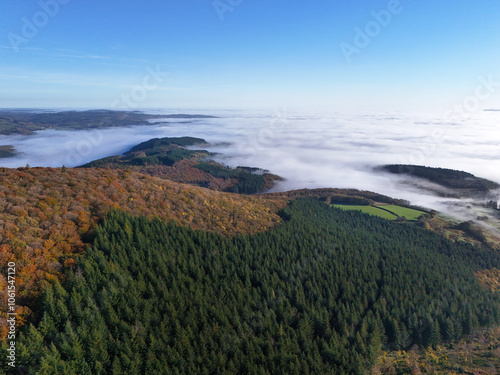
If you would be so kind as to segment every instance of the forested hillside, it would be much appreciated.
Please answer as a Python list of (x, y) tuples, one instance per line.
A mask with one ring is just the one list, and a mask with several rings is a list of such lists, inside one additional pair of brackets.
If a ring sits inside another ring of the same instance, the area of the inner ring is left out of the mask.
[[(326, 201), (370, 201), (374, 199), (395, 203), (400, 202), (374, 193), (334, 189), (306, 190), (286, 193), (252, 196), (230, 194), (182, 184), (124, 169), (90, 168), (30, 168), (8, 169), (0, 169), (0, 274), (0, 316), (5, 317), (7, 306), (6, 270), (9, 261), (16, 262), (18, 267), (17, 280), (18, 297), (17, 302), (18, 322), (21, 326), (29, 318), (32, 305), (42, 289), (42, 281), (60, 279), (63, 267), (72, 265), (82, 255), (94, 228), (110, 209), (121, 209), (129, 213), (174, 220), (179, 224), (217, 232), (230, 236), (240, 233), (255, 233), (276, 225), (282, 220), (276, 213), (291, 200), (305, 195)], [(5, 319), (0, 319), (0, 338), (4, 338), (7, 331)]]
[(216, 190), (245, 194), (254, 194), (263, 192), (272, 187), (275, 181), (281, 178), (266, 171), (255, 168), (244, 167), (230, 168), (207, 158), (215, 155), (204, 150), (186, 148), (190, 146), (201, 146), (206, 145), (206, 140), (192, 137), (167, 137), (152, 139), (135, 146), (122, 155), (112, 156), (93, 161), (81, 167), (93, 167), (131, 170), (183, 183), (187, 183)]
[(286, 204), (286, 198), (274, 197), (253, 197), (224, 193), (178, 183), (130, 171), (92, 168), (80, 169), (21, 168), (17, 170), (0, 168), (0, 317), (0, 339), (6, 336), (5, 316), (7, 305), (6, 271), (8, 262), (12, 261), (17, 263), (18, 323), (22, 324), (30, 312), (30, 308), (41, 289), (43, 280), (53, 280), (61, 278), (61, 270), (64, 265), (71, 265), (82, 254), (89, 236), (99, 220), (103, 219), (110, 209), (121, 209), (129, 213), (145, 215), (149, 217), (157, 216), (164, 220), (174, 220), (179, 224), (218, 232), (230, 236), (236, 233), (255, 233), (274, 225), (282, 219), (275, 213)]
[(424, 166), (412, 165), (385, 165), (379, 168), (381, 170), (395, 174), (409, 175), (427, 180), (448, 188), (465, 190), (471, 193), (483, 193), (491, 190), (500, 188), (498, 183), (477, 177), (470, 173), (457, 170), (442, 168), (436, 168)]
[(500, 266), (500, 256), (498, 252), (449, 241), (438, 235), (412, 225), (403, 225), (355, 212), (342, 211), (315, 200), (298, 199), (280, 213), (285, 221), (277, 227), (254, 235), (239, 235), (231, 239), (212, 232), (200, 231), (155, 219), (131, 216), (123, 211), (111, 211), (96, 231), (93, 245), (74, 267), (68, 267), (66, 280), (61, 283), (55, 280), (45, 289), (36, 309), (37, 322), (22, 334), (18, 351), (19, 371), (42, 374), (362, 374), (369, 372), (382, 349), (406, 349), (414, 345), (430, 348), (443, 340), (454, 340), (482, 326), (498, 324), (500, 296), (480, 286), (473, 273)]

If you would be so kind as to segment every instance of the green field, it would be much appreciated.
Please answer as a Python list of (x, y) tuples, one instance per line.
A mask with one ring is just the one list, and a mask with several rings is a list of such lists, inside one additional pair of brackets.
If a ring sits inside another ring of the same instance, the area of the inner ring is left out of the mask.
[(350, 205), (334, 204), (333, 206), (341, 209), (348, 210), (357, 210), (367, 214), (384, 218), (390, 220), (396, 220), (400, 217), (404, 217), (410, 221), (415, 221), (422, 215), (426, 213), (424, 212), (404, 207), (394, 205), (374, 206)]
[(390, 220), (396, 220), (397, 216), (388, 212), (373, 206), (351, 205), (347, 205), (335, 204), (332, 206), (345, 210), (357, 210), (367, 214), (384, 218)]
[(404, 207), (393, 205), (388, 205), (386, 206), (382, 206), (380, 207), (384, 209), (394, 213), (396, 215), (400, 217), (404, 217), (408, 220), (412, 221), (416, 221), (419, 217), (425, 214), (425, 212), (420, 211)]

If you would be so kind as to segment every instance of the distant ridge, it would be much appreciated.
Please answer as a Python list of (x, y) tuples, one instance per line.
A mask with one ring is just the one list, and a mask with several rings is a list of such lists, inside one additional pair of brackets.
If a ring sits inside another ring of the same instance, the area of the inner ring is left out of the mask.
[(462, 189), (469, 190), (472, 192), (483, 193), (491, 190), (500, 188), (498, 183), (485, 179), (477, 177), (470, 173), (456, 170), (415, 165), (395, 164), (393, 165), (384, 165), (377, 168), (379, 169), (394, 174), (399, 174), (412, 176), (430, 181), (450, 189)]
[(149, 120), (170, 118), (177, 119), (186, 119), (217, 118), (213, 116), (198, 114), (182, 114), (154, 115), (148, 114), (138, 111), (119, 111), (99, 109), (97, 110), (89, 110), (79, 111), (73, 110), (54, 112), (44, 112), (9, 110), (0, 110), (0, 133), (5, 135), (16, 134), (30, 135), (37, 131), (48, 129), (79, 130), (129, 126), (134, 125), (151, 125)]
[(186, 137), (174, 137), (154, 138), (136, 145), (122, 155), (118, 155), (107, 157), (93, 161), (82, 166), (86, 168), (93, 167), (127, 169), (178, 182), (191, 184), (212, 189), (235, 193), (250, 194), (261, 193), (271, 188), (280, 177), (258, 168), (241, 167), (230, 168), (207, 158), (214, 155), (202, 149), (193, 150), (186, 147), (197, 145), (202, 146), (207, 144), (203, 138)]

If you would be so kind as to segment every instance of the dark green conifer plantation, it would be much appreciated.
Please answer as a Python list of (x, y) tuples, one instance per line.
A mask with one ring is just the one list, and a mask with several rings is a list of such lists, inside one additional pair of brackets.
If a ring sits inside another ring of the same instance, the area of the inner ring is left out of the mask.
[(499, 296), (483, 290), (474, 277), (475, 270), (500, 266), (498, 253), (446, 240), (438, 235), (412, 225), (399, 224), (353, 211), (342, 211), (314, 200), (297, 200), (284, 210), (285, 223), (267, 232), (228, 239), (213, 233), (199, 231), (114, 211), (98, 228), (93, 245), (75, 270), (68, 270), (66, 282), (47, 287), (40, 301), (38, 323), (24, 330), (18, 341), (18, 372), (30, 374), (341, 374), (367, 374), (383, 348), (395, 349), (435, 345), (443, 340), (453, 340), (482, 326), (499, 324)]

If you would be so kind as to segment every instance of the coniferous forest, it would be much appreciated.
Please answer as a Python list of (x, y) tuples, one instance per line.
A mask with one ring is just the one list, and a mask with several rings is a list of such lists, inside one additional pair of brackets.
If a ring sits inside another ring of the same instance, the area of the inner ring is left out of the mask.
[(475, 272), (500, 266), (499, 252), (448, 240), (439, 235), (410, 224), (400, 224), (354, 211), (342, 211), (314, 199), (296, 199), (281, 212), (283, 223), (264, 232), (228, 238), (216, 233), (192, 229), (174, 223), (128, 214), (119, 210), (111, 211), (95, 230), (92, 245), (76, 265), (66, 268), (64, 279), (47, 286), (40, 297), (34, 323), (24, 329), (19, 339), (17, 372), (26, 374), (369, 374), (381, 350), (433, 347), (443, 341), (454, 341), (482, 326), (492, 326), (500, 322), (500, 296), (482, 287), (474, 276)]

